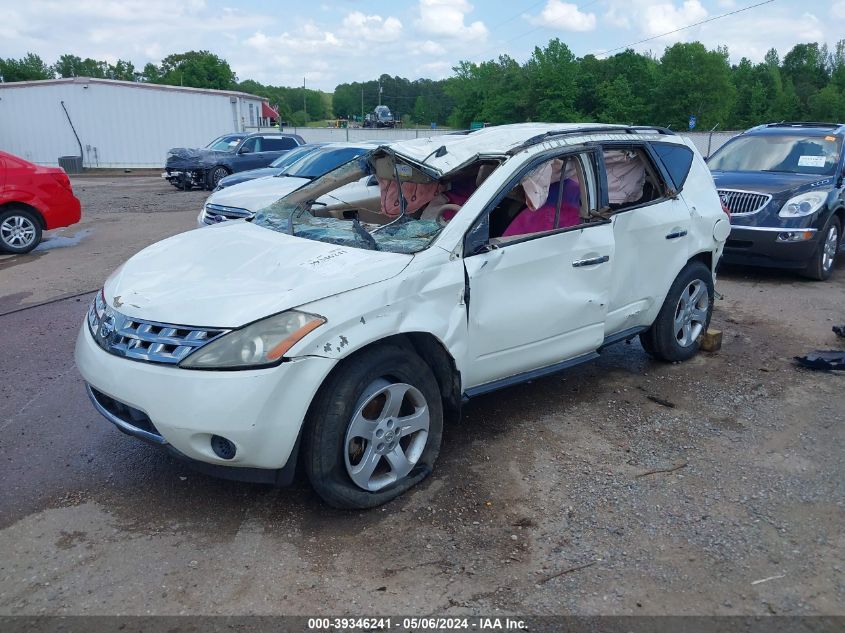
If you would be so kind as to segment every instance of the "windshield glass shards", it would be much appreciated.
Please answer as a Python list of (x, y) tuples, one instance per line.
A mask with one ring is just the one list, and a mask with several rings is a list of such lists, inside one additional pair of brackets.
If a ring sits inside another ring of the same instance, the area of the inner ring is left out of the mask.
[(292, 192), (256, 214), (253, 224), (298, 237), (358, 248), (399, 253), (414, 253), (428, 247), (448, 222), (456, 215), (478, 186), (499, 165), (490, 161), (480, 161), (439, 179), (434, 178), (386, 150), (380, 149), (352, 160)]

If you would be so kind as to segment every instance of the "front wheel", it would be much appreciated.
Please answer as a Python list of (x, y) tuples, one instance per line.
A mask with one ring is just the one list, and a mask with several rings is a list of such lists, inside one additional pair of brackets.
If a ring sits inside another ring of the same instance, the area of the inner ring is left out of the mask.
[(839, 246), (841, 225), (837, 217), (833, 217), (823, 231), (817, 252), (812, 257), (805, 271), (806, 276), (812, 279), (823, 281), (829, 279), (833, 271), (835, 260)]
[(27, 253), (34, 249), (41, 241), (42, 231), (40, 222), (32, 212), (22, 209), (13, 209), (0, 213), (0, 251), (17, 254)]
[(314, 489), (329, 505), (344, 509), (362, 509), (375, 507), (395, 498), (424, 479), (430, 472), (439, 452), (443, 423), (441, 395), (435, 378), (427, 364), (409, 348), (384, 344), (365, 351), (345, 361), (327, 380), (316, 396), (308, 415), (303, 437), (305, 470)]
[(207, 181), (207, 186), (208, 190), (214, 190), (222, 179), (229, 175), (230, 173), (225, 167), (219, 166), (212, 169), (209, 173)]
[(701, 262), (692, 262), (685, 267), (674, 281), (656, 319), (650, 328), (640, 336), (643, 347), (651, 356), (671, 362), (687, 360), (696, 354), (699, 348), (698, 339), (708, 328), (713, 309), (714, 289), (712, 271)]

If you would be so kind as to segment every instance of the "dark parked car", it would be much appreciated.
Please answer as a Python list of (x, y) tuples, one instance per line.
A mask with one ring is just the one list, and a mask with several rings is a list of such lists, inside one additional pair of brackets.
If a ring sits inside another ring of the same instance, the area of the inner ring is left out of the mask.
[(233, 173), (265, 167), (290, 150), (304, 144), (304, 140), (299, 135), (272, 133), (235, 133), (220, 136), (202, 149), (176, 148), (169, 150), (166, 160), (165, 172), (161, 175), (179, 189), (188, 189), (194, 187), (214, 189), (221, 179)]
[(812, 279), (824, 280), (830, 277), (842, 239), (842, 231), (845, 224), (845, 191), (843, 187), (845, 156), (843, 149), (845, 125), (830, 123), (781, 122), (757, 126), (732, 139), (711, 156), (708, 162), (722, 201), (731, 214), (732, 229), (721, 262), (796, 269)]
[(274, 176), (284, 173), (286, 169), (302, 158), (319, 148), (327, 143), (309, 143), (293, 149), (287, 152), (275, 160), (267, 167), (259, 168), (236, 173), (225, 177), (218, 182), (215, 191), (237, 184), (258, 178)]

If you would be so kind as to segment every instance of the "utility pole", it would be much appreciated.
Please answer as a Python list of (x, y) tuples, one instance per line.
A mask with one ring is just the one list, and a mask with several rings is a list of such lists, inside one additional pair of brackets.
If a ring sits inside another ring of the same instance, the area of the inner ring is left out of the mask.
[(361, 123), (363, 126), (364, 116), (364, 89), (362, 84), (361, 93)]
[(378, 104), (379, 106), (383, 103), (381, 103), (382, 97), (382, 88), (380, 82), (380, 78), (379, 81), (378, 85), (379, 99)]
[(307, 124), (307, 112), (306, 91), (306, 80), (304, 76), (303, 79), (303, 109), (305, 116), (306, 122)]

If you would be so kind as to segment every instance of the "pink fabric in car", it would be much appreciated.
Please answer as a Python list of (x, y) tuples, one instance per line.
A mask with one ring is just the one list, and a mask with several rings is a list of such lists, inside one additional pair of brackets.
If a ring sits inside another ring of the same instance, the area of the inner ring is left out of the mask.
[[(402, 182), (402, 192), (406, 202), (406, 213), (412, 213), (420, 209), (431, 201), (438, 193), (440, 185), (437, 181), (429, 183)], [(378, 178), (381, 200), (381, 209), (387, 216), (394, 217), (399, 215), (401, 211), (397, 185), (396, 180)]]
[[(549, 195), (545, 204), (534, 211), (527, 207), (520, 211), (504, 232), (502, 237), (508, 237), (553, 230), (559, 185), (555, 182), (549, 189)], [(577, 182), (567, 178), (564, 182), (564, 193), (560, 211), (558, 228), (574, 227), (581, 223), (580, 214), (580, 188)]]

